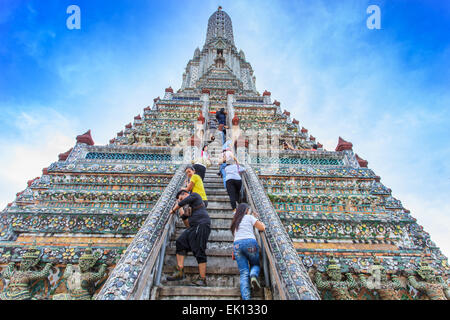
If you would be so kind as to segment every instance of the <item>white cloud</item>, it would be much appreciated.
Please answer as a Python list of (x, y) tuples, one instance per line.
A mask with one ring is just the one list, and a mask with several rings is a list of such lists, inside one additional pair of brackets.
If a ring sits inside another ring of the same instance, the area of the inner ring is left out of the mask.
[(25, 189), (27, 181), (41, 176), (43, 168), (48, 167), (52, 162), (57, 161), (58, 154), (65, 152), (75, 144), (75, 135), (74, 124), (78, 121), (70, 120), (58, 112), (52, 109), (37, 106), (30, 111), (25, 111), (19, 112), (15, 115), (10, 115), (9, 120), (15, 129), (13, 133), (0, 137), (0, 146), (2, 153), (0, 160), (0, 211), (4, 208), (8, 202), (12, 202), (15, 198), (16, 193)]

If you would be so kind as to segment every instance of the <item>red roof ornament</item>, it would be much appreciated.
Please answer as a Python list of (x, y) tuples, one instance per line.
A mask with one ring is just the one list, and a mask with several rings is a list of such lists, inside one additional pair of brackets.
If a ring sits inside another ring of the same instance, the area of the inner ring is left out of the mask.
[(93, 146), (95, 144), (92, 138), (91, 134), (91, 130), (88, 130), (85, 134), (77, 136), (76, 141), (77, 139), (77, 143), (84, 143), (88, 145)]
[(160, 100), (160, 97), (159, 96), (153, 100), (154, 102), (155, 103)]
[(376, 182), (380, 182), (381, 181), (381, 177), (380, 176), (376, 176), (375, 179)]
[(119, 137), (122, 137), (124, 133), (122, 130), (121, 132), (117, 133), (118, 138)]
[(71, 149), (64, 153), (59, 154), (58, 159), (59, 157), (59, 161), (66, 161), (73, 149), (72, 147)]
[(170, 87), (168, 88), (166, 88), (165, 90), (166, 94), (168, 92), (173, 93), (173, 89)]
[(234, 95), (235, 94), (235, 90), (227, 90), (227, 95)]
[(358, 156), (358, 154), (355, 154), (355, 156), (361, 168), (362, 167), (367, 168), (368, 166), (368, 161), (363, 159)]
[(290, 112), (289, 112), (285, 110), (284, 110), (283, 114), (287, 116), (288, 118), (290, 116)]
[(239, 119), (237, 115), (235, 115), (232, 120), (232, 125), (236, 126), (239, 125)]
[(150, 111), (151, 109), (151, 107), (149, 106), (145, 108), (144, 109), (144, 113), (146, 111)]
[(303, 133), (307, 133), (308, 131), (308, 129), (307, 129), (303, 127), (302, 126), (301, 132)]
[(130, 123), (126, 125), (125, 128), (127, 129), (131, 129), (132, 128), (132, 124)]
[(27, 183), (27, 186), (30, 187), (34, 181), (35, 181), (40, 178), (36, 178), (31, 180), (30, 179)]
[(292, 122), (294, 124), (298, 125), (299, 123), (299, 121), (294, 118)]
[(210, 94), (210, 90), (205, 88), (203, 88), (201, 92), (203, 94)]
[(135, 117), (134, 116), (134, 120), (142, 120), (141, 116), (139, 115)]
[(271, 92), (267, 91), (266, 89), (263, 94), (263, 96), (271, 96)]
[(320, 143), (317, 143), (317, 147), (318, 149), (322, 149), (323, 147), (324, 146)]
[(8, 205), (6, 206), (11, 207), (12, 205), (12, 203), (8, 203)]
[(352, 150), (353, 145), (352, 144), (351, 142), (348, 142), (343, 139), (340, 136), (339, 139), (338, 144), (335, 150), (336, 151)]
[(42, 173), (44, 175), (48, 175), (48, 168), (43, 168)]
[(275, 100), (273, 104), (279, 107), (280, 106), (280, 102), (276, 100)]
[(111, 143), (109, 144), (114, 144), (115, 143), (115, 139), (111, 139), (109, 142)]
[(34, 180), (35, 179), (31, 180), (28, 180), (27, 182), (27, 186), (28, 188), (31, 187), (32, 183), (33, 185)]
[(314, 141), (317, 139), (311, 135), (310, 136), (310, 141)]

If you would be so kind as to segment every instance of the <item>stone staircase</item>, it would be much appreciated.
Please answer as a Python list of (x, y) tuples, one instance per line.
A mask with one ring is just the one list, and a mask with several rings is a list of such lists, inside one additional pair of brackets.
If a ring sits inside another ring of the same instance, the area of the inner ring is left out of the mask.
[[(204, 182), (205, 189), (208, 199), (208, 206), (207, 210), (211, 218), (211, 232), (206, 252), (208, 257), (207, 268), (207, 287), (197, 287), (189, 285), (192, 277), (198, 274), (198, 269), (196, 260), (191, 253), (185, 258), (185, 269), (186, 279), (179, 281), (170, 282), (166, 280), (167, 276), (171, 274), (175, 269), (176, 264), (175, 245), (175, 240), (185, 229), (184, 225), (181, 220), (177, 221), (176, 230), (170, 241), (166, 250), (161, 286), (156, 291), (154, 299), (165, 300), (202, 300), (215, 299), (238, 300), (241, 298), (239, 286), (239, 272), (236, 262), (231, 257), (233, 241), (232, 235), (229, 229), (233, 215), (228, 195), (225, 189), (221, 178), (217, 176), (218, 166), (207, 169)], [(264, 299), (264, 289), (259, 289), (251, 294), (253, 299)], [(261, 286), (265, 282), (260, 279)], [(263, 278), (262, 271), (260, 278)]]

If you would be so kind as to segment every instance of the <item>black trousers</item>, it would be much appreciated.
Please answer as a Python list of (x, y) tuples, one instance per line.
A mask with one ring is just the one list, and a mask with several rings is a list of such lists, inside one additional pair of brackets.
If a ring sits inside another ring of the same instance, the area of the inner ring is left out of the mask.
[(201, 177), (202, 181), (204, 180), (206, 171), (206, 167), (202, 165), (198, 164), (194, 164), (193, 167), (195, 169), (195, 173)]
[(239, 199), (240, 192), (242, 185), (242, 180), (237, 180), (231, 179), (226, 181), (226, 187), (228, 194), (230, 198), (230, 202), (233, 210), (237, 207), (236, 203)]
[(198, 263), (206, 263), (207, 261), (206, 251), (208, 239), (210, 234), (210, 224), (199, 224), (199, 225), (191, 227), (185, 230), (176, 241), (176, 254), (186, 256), (189, 251), (192, 251)]

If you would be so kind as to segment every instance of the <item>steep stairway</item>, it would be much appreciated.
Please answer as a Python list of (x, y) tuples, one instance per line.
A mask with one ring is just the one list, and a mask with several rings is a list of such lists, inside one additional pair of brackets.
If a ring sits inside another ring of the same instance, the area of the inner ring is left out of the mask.
[[(207, 268), (207, 287), (199, 287), (191, 286), (190, 282), (193, 276), (198, 275), (198, 269), (196, 260), (191, 253), (185, 258), (185, 267), (186, 279), (179, 281), (170, 282), (166, 280), (167, 276), (171, 274), (175, 269), (176, 264), (175, 245), (175, 240), (185, 229), (184, 225), (181, 220), (177, 221), (176, 230), (170, 241), (166, 250), (161, 286), (156, 291), (156, 295), (151, 298), (162, 300), (194, 300), (215, 299), (237, 300), (241, 299), (239, 287), (239, 271), (235, 262), (231, 257), (233, 241), (232, 235), (229, 229), (232, 220), (233, 214), (227, 193), (225, 189), (221, 178), (217, 176), (218, 166), (207, 169), (204, 182), (206, 192), (208, 199), (208, 206), (207, 210), (211, 218), (211, 232), (206, 252), (208, 257)], [(259, 289), (251, 294), (254, 299), (262, 299), (264, 296), (262, 289)], [(261, 285), (265, 282), (260, 278)]]

